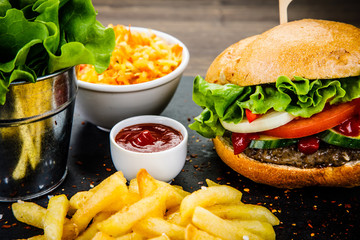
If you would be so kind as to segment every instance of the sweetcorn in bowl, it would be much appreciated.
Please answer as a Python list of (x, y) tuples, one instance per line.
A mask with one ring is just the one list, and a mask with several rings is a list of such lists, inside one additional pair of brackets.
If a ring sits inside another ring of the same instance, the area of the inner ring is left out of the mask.
[(76, 110), (85, 120), (94, 124), (101, 129), (109, 131), (117, 122), (126, 118), (139, 115), (157, 115), (161, 113), (169, 103), (173, 96), (181, 79), (183, 73), (189, 62), (189, 52), (186, 46), (178, 39), (168, 34), (155, 30), (138, 27), (131, 27), (130, 31), (150, 34), (154, 34), (169, 44), (176, 44), (182, 48), (181, 62), (175, 69), (166, 75), (149, 81), (133, 84), (121, 85), (117, 85), (89, 82), (80, 80), (78, 71), (77, 80), (79, 89), (76, 102)]

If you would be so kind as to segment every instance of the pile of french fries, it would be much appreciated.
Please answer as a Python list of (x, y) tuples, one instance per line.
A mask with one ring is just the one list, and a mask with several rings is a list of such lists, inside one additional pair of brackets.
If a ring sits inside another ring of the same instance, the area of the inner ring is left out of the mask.
[[(1, 129), (0, 133), (1, 137), (4, 141), (14, 141), (15, 138), (20, 147), (18, 152), (14, 153), (19, 155), (16, 165), (12, 173), (12, 177), (14, 180), (18, 180), (22, 179), (36, 169), (41, 160), (41, 152), (43, 141), (43, 135), (47, 127), (52, 125), (51, 121), (49, 119), (33, 122), (31, 122), (17, 126), (13, 126)], [(13, 92), (14, 109), (16, 109), (11, 116), (12, 119), (25, 119), (30, 117), (28, 116), (39, 116), (43, 114), (51, 108), (51, 91), (42, 91), (40, 100), (36, 88), (47, 89), (51, 89), (51, 81), (41, 81), (36, 84), (29, 84), (21, 91), (17, 90)], [(24, 101), (24, 96), (26, 96), (26, 101)]]
[(137, 173), (137, 178), (130, 181), (129, 185), (121, 172), (116, 172), (88, 191), (82, 191), (77, 193), (68, 200), (65, 195), (58, 195), (50, 198), (47, 209), (31, 202), (17, 202), (12, 205), (13, 215), (20, 221), (44, 230), (44, 234), (30, 238), (31, 240), (40, 239), (72, 239), (83, 240), (87, 239), (100, 240), (114, 240), (171, 239), (178, 240), (185, 239), (210, 240), (214, 239), (219, 240), (275, 239), (274, 226), (279, 224), (279, 219), (263, 206), (241, 203), (242, 193), (238, 190), (227, 185), (219, 185), (207, 179), (208, 187), (204, 187), (192, 193), (185, 191), (180, 187), (154, 179), (146, 170), (142, 169)]

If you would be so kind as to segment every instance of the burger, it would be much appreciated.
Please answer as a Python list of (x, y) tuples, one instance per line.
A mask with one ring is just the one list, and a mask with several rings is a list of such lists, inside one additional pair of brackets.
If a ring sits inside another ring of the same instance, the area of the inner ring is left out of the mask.
[(204, 80), (200, 75), (195, 78), (193, 86), (193, 101), (204, 109), (189, 127), (207, 138), (212, 138), (217, 153), (224, 162), (238, 173), (256, 182), (282, 188), (297, 188), (311, 186), (354, 187), (360, 184), (360, 29), (349, 24), (323, 20), (305, 19), (279, 25), (261, 34), (244, 39), (228, 47), (211, 63)]

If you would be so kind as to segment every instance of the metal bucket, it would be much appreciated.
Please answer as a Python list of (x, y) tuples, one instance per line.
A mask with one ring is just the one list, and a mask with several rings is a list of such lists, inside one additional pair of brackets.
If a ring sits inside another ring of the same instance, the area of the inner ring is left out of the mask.
[(75, 78), (75, 72), (74, 68), (70, 68), (63, 71), (39, 78), (36, 83), (20, 82), (12, 83), (7, 94), (6, 104), (0, 107), (0, 201), (5, 202), (20, 200), (28, 200), (45, 194), (53, 190), (63, 182), (67, 172), (67, 162), (70, 139), (77, 86)]

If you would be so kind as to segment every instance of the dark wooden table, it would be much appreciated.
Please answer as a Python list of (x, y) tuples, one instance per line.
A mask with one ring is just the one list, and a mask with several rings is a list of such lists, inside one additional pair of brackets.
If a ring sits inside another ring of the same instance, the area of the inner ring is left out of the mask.
[[(178, 38), (190, 49), (190, 62), (185, 74), (186, 76), (205, 75), (208, 67), (216, 56), (229, 45), (249, 36), (261, 33), (279, 24), (278, 0), (92, 0), (98, 13), (98, 19), (104, 24), (120, 24), (151, 28), (166, 32)], [(295, 20), (305, 18), (312, 18), (332, 20), (345, 22), (360, 26), (360, 0), (293, 0), (288, 9), (289, 20)]]

